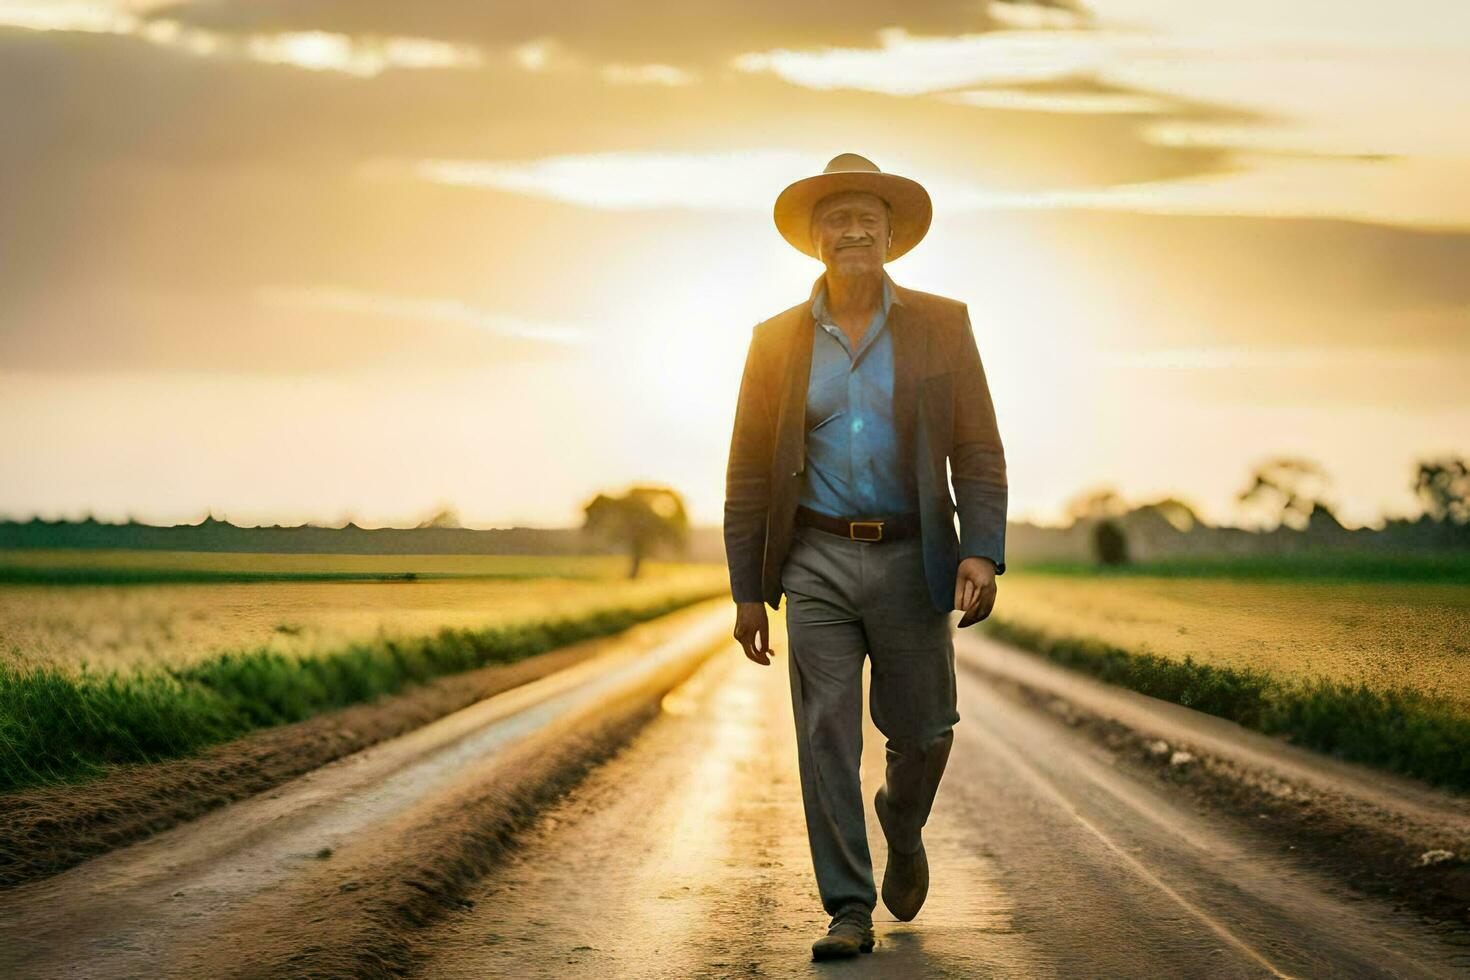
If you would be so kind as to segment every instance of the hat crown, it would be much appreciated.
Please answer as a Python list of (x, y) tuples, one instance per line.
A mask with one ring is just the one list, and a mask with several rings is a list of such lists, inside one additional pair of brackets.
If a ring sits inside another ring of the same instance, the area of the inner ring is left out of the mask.
[(842, 153), (832, 158), (821, 173), (801, 178), (788, 185), (777, 197), (773, 210), (776, 226), (788, 243), (808, 256), (820, 258), (818, 248), (812, 237), (812, 215), (816, 205), (829, 195), (849, 191), (875, 195), (889, 205), (891, 236), (885, 258), (891, 260), (902, 256), (916, 245), (926, 234), (932, 217), (932, 205), (927, 191), (917, 181), (895, 174), (882, 172), (872, 161), (856, 153)]
[(877, 173), (881, 172), (875, 163), (860, 155), (855, 153), (842, 153), (832, 159), (826, 166), (824, 173), (851, 172), (864, 172)]

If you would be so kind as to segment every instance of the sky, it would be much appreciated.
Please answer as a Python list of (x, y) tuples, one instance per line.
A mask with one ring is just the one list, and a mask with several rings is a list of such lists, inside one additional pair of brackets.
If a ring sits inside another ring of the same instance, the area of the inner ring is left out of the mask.
[(1008, 456), (1012, 518), (1056, 523), (1079, 491), (1108, 485), (1133, 502), (1177, 495), (1217, 523), (1244, 519), (1233, 502), (1255, 464), (1284, 453), (1318, 460), (1333, 479), (1330, 496), (1349, 525), (1417, 512), (1410, 486), (1417, 459), (1470, 450), (1470, 7), (1461, 1), (1096, 0), (1063, 5), (899, 0), (489, 4), (440, 0), (0, 0), (0, 515), (191, 521), (209, 511), (246, 524), (318, 520), (403, 525), (448, 504), (471, 526), (572, 525), (593, 493), (647, 480), (681, 489), (697, 522), (718, 524), (734, 399), (753, 325), (804, 300), (822, 267), (781, 240), (770, 213), (781, 188), (851, 151), (926, 185), (936, 212), (927, 239), (887, 269), (897, 282), (968, 303)]

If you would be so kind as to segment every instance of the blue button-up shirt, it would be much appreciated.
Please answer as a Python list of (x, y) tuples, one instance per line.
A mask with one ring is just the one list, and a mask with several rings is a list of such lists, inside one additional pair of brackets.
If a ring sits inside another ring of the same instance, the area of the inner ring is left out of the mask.
[(812, 301), (812, 312), (815, 319), (811, 371), (806, 404), (806, 461), (800, 504), (831, 516), (858, 518), (906, 513), (916, 509), (898, 457), (897, 430), (893, 404), (894, 355), (891, 330), (886, 328), (889, 310), (897, 300), (886, 272), (883, 277), (883, 300), (855, 348), (827, 311), (825, 281)]

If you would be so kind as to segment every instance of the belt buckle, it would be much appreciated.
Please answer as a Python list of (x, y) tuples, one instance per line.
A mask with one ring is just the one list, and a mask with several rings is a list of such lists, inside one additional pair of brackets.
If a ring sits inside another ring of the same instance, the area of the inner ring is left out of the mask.
[[(882, 541), (884, 522), (880, 521), (849, 521), (849, 536), (851, 540), (871, 542)], [(864, 528), (870, 528), (875, 532), (873, 536), (862, 536), (857, 533), (859, 527)]]

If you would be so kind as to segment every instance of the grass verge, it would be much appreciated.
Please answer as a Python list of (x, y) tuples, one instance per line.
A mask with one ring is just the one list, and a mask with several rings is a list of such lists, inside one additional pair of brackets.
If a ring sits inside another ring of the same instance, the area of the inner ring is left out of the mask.
[(1011, 564), (1015, 572), (1107, 578), (1151, 577), (1176, 578), (1213, 578), (1252, 581), (1396, 582), (1470, 584), (1470, 554), (1445, 552), (1417, 554), (1312, 553), (1308, 554), (1181, 557), (1108, 566), (1082, 561), (1054, 561)]
[(1095, 640), (1055, 636), (1025, 624), (991, 619), (986, 628), (989, 635), (1106, 682), (1221, 717), (1269, 734), (1282, 735), (1297, 744), (1348, 760), (1391, 770), (1460, 792), (1470, 792), (1470, 713), (1454, 702), (1405, 688), (1379, 690), (1363, 685), (1321, 680), (1306, 682), (1286, 681), (1260, 671), (1202, 664), (1186, 656), (1182, 661), (1124, 649)]
[[(22, 585), (33, 586), (117, 586), (297, 582), (406, 582), (440, 580), (525, 580), (551, 577), (544, 573), (531, 572), (476, 573), (363, 572), (313, 572), (186, 569), (33, 567), (0, 567), (0, 586)], [(593, 579), (595, 574), (559, 575), (554, 577)]]
[(713, 592), (675, 595), (650, 604), (602, 609), (583, 615), (470, 630), (443, 629), (427, 636), (356, 643), (334, 652), (312, 655), (289, 655), (262, 649), (229, 653), (185, 667), (98, 671), (0, 662), (0, 793), (47, 783), (79, 781), (96, 775), (109, 765), (151, 762), (187, 755), (261, 728), (303, 720), (316, 714), (389, 695), (430, 679), (494, 664), (511, 663), (567, 644), (611, 634), (715, 596)]

